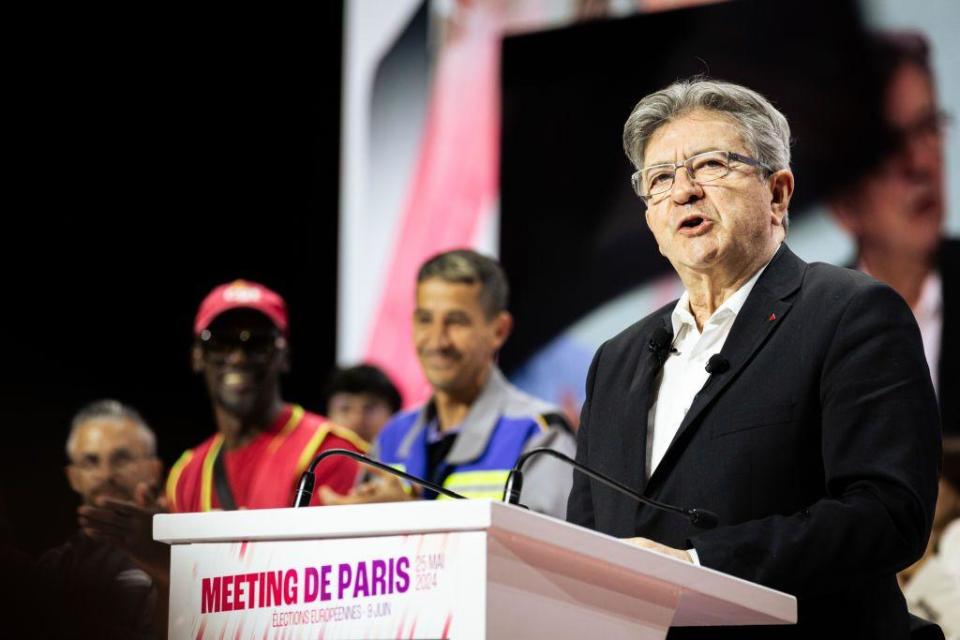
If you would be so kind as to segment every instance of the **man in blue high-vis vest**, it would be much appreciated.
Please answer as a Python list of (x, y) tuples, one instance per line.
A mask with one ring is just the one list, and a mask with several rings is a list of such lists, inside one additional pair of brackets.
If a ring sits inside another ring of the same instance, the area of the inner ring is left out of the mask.
[[(420, 364), (435, 393), (425, 405), (396, 415), (382, 430), (374, 448), (378, 459), (470, 498), (500, 498), (509, 471), (523, 452), (546, 445), (572, 457), (575, 453), (574, 435), (559, 409), (521, 391), (508, 382), (495, 364), (496, 355), (510, 334), (513, 320), (507, 309), (508, 283), (499, 262), (470, 250), (453, 250), (433, 257), (422, 266), (418, 274), (413, 336)], [(535, 511), (563, 518), (572, 477), (570, 468), (544, 455), (532, 459), (525, 467), (524, 503)], [(418, 498), (423, 494), (403, 485), (392, 476), (381, 474), (374, 480), (361, 485), (349, 496), (339, 497), (326, 490), (323, 496), (325, 504), (392, 501)]]

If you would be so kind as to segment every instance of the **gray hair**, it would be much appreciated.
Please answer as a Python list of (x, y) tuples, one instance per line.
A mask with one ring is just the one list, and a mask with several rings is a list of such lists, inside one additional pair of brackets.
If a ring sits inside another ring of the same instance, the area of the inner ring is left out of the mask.
[(642, 170), (646, 143), (656, 130), (673, 119), (696, 109), (705, 109), (726, 115), (737, 122), (750, 153), (772, 173), (790, 167), (790, 128), (786, 118), (764, 96), (746, 87), (723, 81), (695, 77), (678, 81), (661, 90), (646, 96), (635, 106), (624, 126), (623, 141), (625, 153), (637, 170)]
[(645, 97), (635, 106), (624, 127), (623, 142), (626, 154), (637, 169), (642, 169), (646, 142), (659, 127), (676, 117), (696, 109), (705, 109), (726, 114), (738, 123), (747, 145), (758, 160), (772, 171), (790, 168), (790, 129), (786, 118), (765, 98), (753, 90), (732, 83), (696, 77), (678, 81), (663, 89)]
[(458, 249), (439, 254), (426, 261), (420, 268), (417, 278), (418, 284), (428, 279), (437, 278), (449, 282), (467, 284), (480, 284), (479, 302), (487, 318), (491, 319), (502, 311), (506, 310), (509, 296), (509, 287), (506, 275), (498, 261), (470, 249)]
[(91, 403), (85, 406), (72, 417), (70, 430), (66, 444), (66, 451), (68, 459), (72, 459), (72, 452), (75, 448), (80, 426), (93, 419), (111, 418), (129, 420), (135, 424), (146, 446), (148, 456), (154, 456), (156, 452), (156, 439), (155, 435), (141, 415), (135, 409), (116, 400), (110, 399), (103, 399)]

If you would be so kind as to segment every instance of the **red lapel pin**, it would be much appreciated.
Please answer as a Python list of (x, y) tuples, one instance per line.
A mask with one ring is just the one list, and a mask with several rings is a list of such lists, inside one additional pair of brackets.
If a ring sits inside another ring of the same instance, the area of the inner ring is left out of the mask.
[(776, 320), (776, 316), (775, 313), (771, 313), (769, 317), (768, 316), (768, 321), (772, 321)]

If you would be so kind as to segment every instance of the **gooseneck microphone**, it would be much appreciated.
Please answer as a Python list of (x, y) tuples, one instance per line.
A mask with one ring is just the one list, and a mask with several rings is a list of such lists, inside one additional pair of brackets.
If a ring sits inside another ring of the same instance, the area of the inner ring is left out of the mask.
[(706, 372), (712, 374), (721, 374), (729, 370), (730, 364), (728, 360), (718, 353), (710, 357), (705, 367)]
[(546, 447), (539, 447), (531, 450), (521, 455), (508, 475), (502, 500), (511, 504), (518, 505), (523, 482), (522, 466), (531, 457), (542, 454), (549, 455), (566, 463), (595, 480), (637, 501), (663, 511), (680, 514), (687, 518), (694, 525), (703, 529), (711, 529), (717, 526), (719, 518), (716, 514), (708, 510), (692, 508), (686, 509), (659, 502), (634, 491), (625, 485), (580, 463), (557, 451)]
[(344, 456), (356, 460), (362, 464), (376, 468), (406, 480), (409, 482), (454, 499), (466, 499), (464, 496), (423, 479), (412, 475), (381, 462), (374, 460), (354, 451), (343, 449), (329, 449), (315, 456), (306, 470), (301, 476), (293, 506), (295, 508), (303, 507), (308, 505), (313, 493), (315, 481), (314, 469), (323, 459), (333, 456)]

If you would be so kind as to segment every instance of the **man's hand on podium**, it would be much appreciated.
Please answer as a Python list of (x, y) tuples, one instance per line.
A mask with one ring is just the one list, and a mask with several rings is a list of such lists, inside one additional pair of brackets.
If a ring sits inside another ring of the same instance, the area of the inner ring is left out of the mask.
[(166, 586), (169, 582), (169, 546), (152, 539), (152, 521), (154, 514), (167, 512), (165, 500), (156, 496), (154, 491), (142, 482), (136, 489), (134, 502), (124, 501), (106, 497), (98, 498), (93, 505), (83, 505), (78, 508), (78, 522), (83, 532), (91, 538), (111, 544), (125, 550), (159, 585)]
[(319, 492), (324, 505), (343, 505), (406, 501), (418, 499), (419, 495), (416, 487), (407, 488), (399, 478), (384, 471), (371, 467), (370, 472), (375, 478), (359, 485), (350, 493), (346, 495), (338, 494), (325, 485), (320, 487)]
[(639, 547), (646, 549), (684, 561), (684, 562), (693, 563), (691, 556), (687, 551), (673, 548), (646, 538), (637, 537), (631, 538), (623, 538), (624, 541)]

